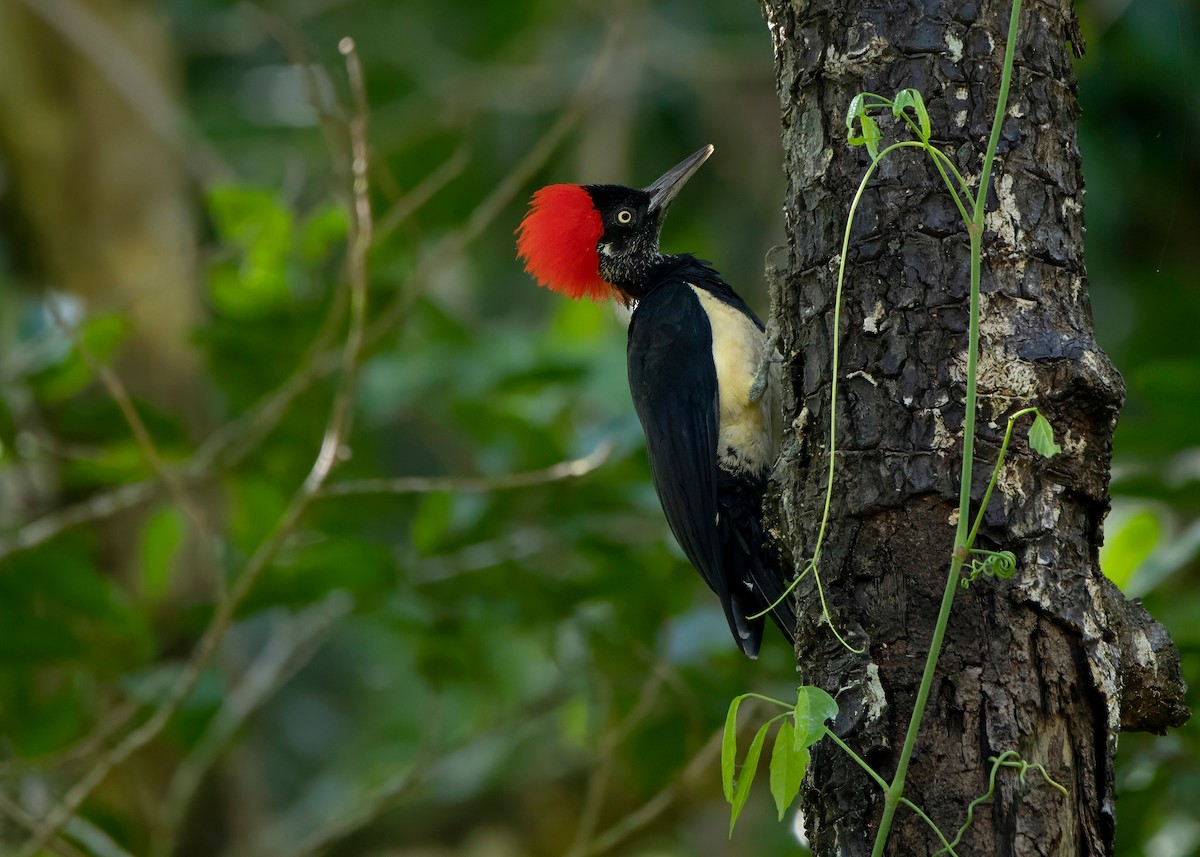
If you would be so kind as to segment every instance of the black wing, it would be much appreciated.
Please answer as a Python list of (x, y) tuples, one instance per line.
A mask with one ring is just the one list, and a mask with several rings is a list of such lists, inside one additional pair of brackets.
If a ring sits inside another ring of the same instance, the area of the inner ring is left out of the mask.
[(712, 337), (708, 319), (692, 287), (679, 279), (659, 286), (641, 301), (629, 327), (628, 368), (632, 399), (645, 433), (654, 484), (670, 528), (684, 552), (720, 600), (739, 648), (751, 657), (757, 656), (762, 634), (762, 619), (748, 621), (740, 610), (735, 610), (718, 527), (717, 472), (718, 410), (717, 377), (712, 355)]

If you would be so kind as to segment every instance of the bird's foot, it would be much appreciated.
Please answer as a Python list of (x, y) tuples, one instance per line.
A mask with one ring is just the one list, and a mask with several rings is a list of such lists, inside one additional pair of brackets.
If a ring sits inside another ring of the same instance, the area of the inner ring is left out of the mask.
[(750, 386), (748, 394), (749, 400), (752, 404), (760, 401), (766, 392), (769, 383), (771, 365), (783, 363), (783, 358), (777, 347), (780, 337), (780, 333), (776, 321), (772, 318), (767, 322), (763, 340), (758, 370)]

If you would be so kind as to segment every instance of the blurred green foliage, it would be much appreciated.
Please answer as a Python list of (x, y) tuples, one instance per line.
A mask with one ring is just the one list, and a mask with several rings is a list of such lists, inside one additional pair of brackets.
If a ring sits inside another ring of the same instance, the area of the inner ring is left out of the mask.
[[(187, 115), (221, 168), (193, 189), (203, 218), (202, 321), (187, 336), (203, 364), (202, 382), (187, 394), (206, 411), (204, 429), (149, 400), (137, 404), (167, 465), (185, 467), (195, 502), (212, 524), (207, 543), (168, 492), (154, 491), (134, 512), (67, 527), (30, 549), (13, 548), (24, 524), (154, 478), (154, 469), (81, 352), (60, 329), (35, 272), (20, 262), (18, 228), (0, 231), (0, 536), (0, 786), (24, 806), (41, 811), (160, 699), (213, 615), (214, 603), (276, 526), (318, 452), (338, 379), (334, 355), (344, 333), (347, 146), (334, 112), (349, 102), (337, 40), (353, 35), (365, 66), (369, 100), (372, 194), (379, 232), (370, 254), (369, 339), (355, 401), (355, 428), (333, 482), (384, 476), (496, 476), (544, 468), (612, 442), (613, 454), (586, 477), (494, 492), (373, 493), (317, 500), (254, 588), (196, 688), (164, 732), (93, 795), (73, 841), (104, 835), (109, 854), (643, 855), (798, 854), (798, 846), (763, 794), (752, 796), (729, 844), (714, 744), (730, 697), (749, 689), (787, 698), (798, 683), (789, 649), (776, 638), (752, 664), (729, 644), (720, 612), (672, 542), (654, 496), (625, 382), (623, 318), (611, 308), (563, 301), (535, 287), (515, 263), (512, 236), (530, 190), (548, 181), (605, 180), (645, 183), (705, 141), (718, 149), (667, 223), (665, 245), (709, 257), (764, 315), (763, 256), (782, 239), (778, 112), (769, 36), (752, 2), (440, 4), (411, 0), (277, 0), (257, 6), (220, 0), (165, 0)], [(1099, 335), (1129, 382), (1129, 405), (1118, 432), (1114, 509), (1106, 565), (1172, 629), (1193, 679), (1200, 675), (1197, 491), (1197, 298), (1190, 240), (1200, 229), (1184, 191), (1200, 181), (1194, 149), (1200, 106), (1186, 84), (1198, 78), (1196, 13), (1178, 3), (1092, 3), (1082, 9), (1090, 54), (1079, 64), (1093, 298)], [(1159, 742), (1122, 737), (1119, 854), (1200, 854), (1198, 730), (1193, 725)], [(573, 103), (596, 56), (615, 52), (563, 142), (507, 197), (477, 237), (464, 233), (472, 216)], [(83, 320), (79, 335), (98, 359), (118, 358), (129, 332), (121, 310), (58, 297), (60, 317)], [(289, 382), (299, 391), (275, 420), (256, 407)], [(25, 832), (11, 819), (0, 826), (0, 843), (17, 843)]]
[[(1200, 472), (1196, 447), (1200, 420), (1200, 341), (1193, 334), (1200, 314), (1193, 238), (1200, 234), (1200, 212), (1188, 204), (1188, 189), (1200, 186), (1200, 161), (1191, 142), (1200, 134), (1200, 102), (1186, 82), (1200, 73), (1200, 14), (1194, 5), (1181, 2), (1125, 3), (1091, 0), (1081, 11), (1089, 53), (1077, 66), (1082, 111), (1080, 140), (1088, 189), (1087, 258), (1098, 339), (1124, 375), (1128, 396), (1116, 432), (1112, 490), (1114, 498), (1101, 565), (1129, 596), (1141, 597), (1149, 610), (1167, 626), (1182, 654), (1191, 710), (1200, 710), (1200, 602), (1195, 595), (1200, 575)], [(1117, 854), (1171, 857), (1200, 854), (1200, 724), (1193, 720), (1164, 738), (1134, 734), (1122, 735), (1118, 755)]]

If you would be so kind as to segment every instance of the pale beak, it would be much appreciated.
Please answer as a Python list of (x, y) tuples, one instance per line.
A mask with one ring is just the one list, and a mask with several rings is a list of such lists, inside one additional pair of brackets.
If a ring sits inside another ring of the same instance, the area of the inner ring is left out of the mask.
[(649, 212), (664, 211), (685, 184), (714, 151), (714, 147), (710, 143), (672, 168), (650, 185), (643, 190), (650, 195)]

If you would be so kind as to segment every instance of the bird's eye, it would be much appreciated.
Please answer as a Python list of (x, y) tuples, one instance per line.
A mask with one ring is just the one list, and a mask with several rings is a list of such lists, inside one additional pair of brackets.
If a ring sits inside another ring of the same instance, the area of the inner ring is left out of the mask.
[(633, 212), (629, 209), (621, 209), (617, 214), (617, 221), (621, 224), (626, 225), (632, 222), (633, 218)]

